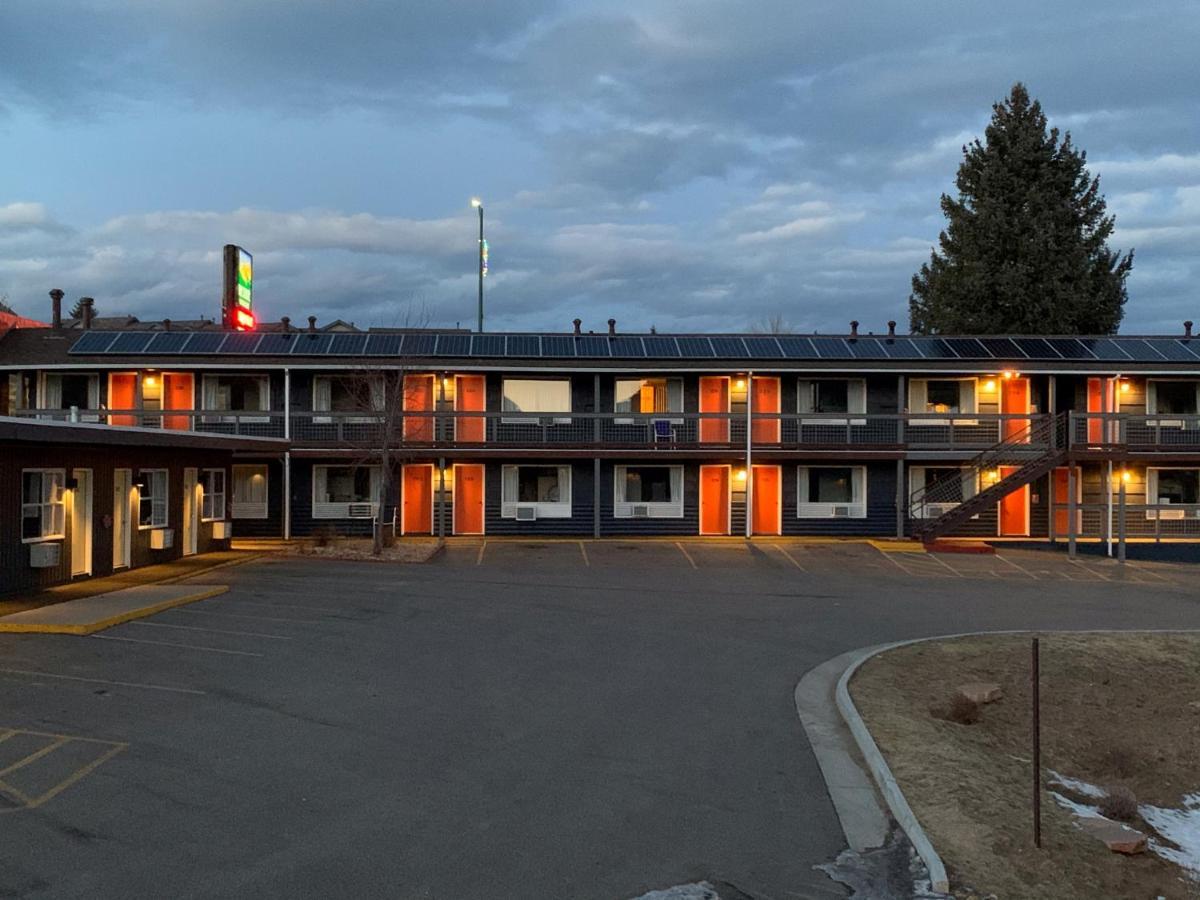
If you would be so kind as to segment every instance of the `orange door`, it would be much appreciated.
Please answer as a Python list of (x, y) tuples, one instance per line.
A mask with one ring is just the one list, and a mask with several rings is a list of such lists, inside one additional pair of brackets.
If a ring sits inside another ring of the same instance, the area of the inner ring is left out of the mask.
[(431, 534), (433, 529), (433, 465), (405, 465), (403, 471), (402, 534)]
[[(1030, 379), (1014, 377), (1003, 381), (1001, 396), (1001, 413), (1006, 414), (1028, 414), (1030, 410)], [(1028, 419), (1004, 419), (1002, 438), (1007, 441), (1019, 438), (1026, 443), (1030, 440), (1027, 432), (1030, 423)]]
[(454, 513), (453, 534), (484, 534), (484, 490), (485, 468), (483, 464), (461, 464), (454, 467), (454, 490), (453, 507)]
[[(460, 412), (483, 412), (486, 408), (485, 378), (481, 375), (471, 375), (469, 376), (458, 376), (456, 391), (456, 410)], [(482, 443), (485, 439), (485, 419), (481, 417), (465, 417), (456, 419), (456, 440), (460, 442)]]
[[(432, 375), (404, 376), (404, 390), (403, 407), (406, 412), (421, 412), (428, 413), (433, 410), (434, 379)], [(405, 416), (403, 428), (404, 439), (408, 441), (429, 442), (433, 441), (433, 418), (430, 414), (429, 415)]]
[(776, 535), (781, 534), (781, 471), (779, 466), (767, 466), (753, 466), (752, 479), (752, 504), (753, 534)]
[[(1025, 536), (1029, 534), (1029, 511), (1030, 485), (1026, 485), (1005, 495), (1000, 501), (1000, 508), (999, 512), (1000, 536)], [(1016, 471), (1016, 467), (999, 467), (1000, 479), (1007, 477)]]
[[(193, 392), (193, 377), (191, 373), (164, 373), (163, 378), (162, 409), (167, 410), (190, 410), (194, 409)], [(163, 416), (163, 427), (167, 429), (180, 430), (190, 430), (192, 417), (184, 415), (178, 416)]]
[[(137, 378), (135, 373), (114, 373), (109, 375), (108, 409), (117, 410), (132, 410), (137, 408), (136, 391), (136, 382)], [(109, 424), (131, 426), (137, 424), (136, 417), (131, 415), (115, 415), (109, 417)]]
[(700, 535), (725, 535), (729, 533), (729, 467), (721, 465), (700, 466)]
[[(778, 378), (770, 377), (754, 377), (752, 384), (753, 391), (752, 402), (752, 413), (775, 414), (780, 413), (780, 382)], [(753, 418), (752, 423), (752, 438), (754, 443), (778, 443), (780, 439), (780, 420), (776, 418), (761, 419)]]
[[(729, 381), (727, 377), (700, 377), (699, 382), (699, 413), (729, 413)], [(716, 418), (706, 419), (702, 418), (699, 427), (699, 440), (703, 443), (729, 443), (729, 420), (725, 418)]]
[[(1092, 413), (1099, 413), (1104, 411), (1104, 387), (1103, 380), (1099, 378), (1089, 378), (1087, 389), (1087, 412)], [(1103, 442), (1103, 420), (1099, 418), (1088, 418), (1087, 441), (1091, 444), (1099, 444)]]
[[(1056, 468), (1053, 474), (1053, 494), (1056, 507), (1061, 506), (1055, 510), (1055, 532), (1057, 536), (1067, 536), (1069, 531), (1069, 481), (1067, 468)], [(1079, 498), (1081, 490), (1080, 473), (1077, 468), (1076, 473), (1076, 497)], [(1077, 534), (1080, 530), (1081, 511), (1077, 509), (1076, 516)]]

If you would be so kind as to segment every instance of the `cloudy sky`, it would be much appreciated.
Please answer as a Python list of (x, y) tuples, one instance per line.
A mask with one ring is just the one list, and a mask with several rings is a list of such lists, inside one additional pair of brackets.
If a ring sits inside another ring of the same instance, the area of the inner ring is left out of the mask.
[(3, 0), (0, 4), (0, 291), (20, 313), (47, 316), (47, 289), (94, 295), (101, 312), (177, 318), (219, 314), (221, 245), (238, 242), (256, 255), (256, 310), (261, 318), (340, 317), (363, 325), (474, 323), (476, 227), (470, 196), (485, 200), (492, 269), (487, 283), (489, 328), (567, 330), (574, 316), (598, 331), (614, 316), (622, 330), (737, 330), (781, 316), (794, 331), (844, 331), (851, 317), (879, 332), (891, 318), (906, 326), (909, 282), (943, 226), (937, 197), (951, 187), (963, 143), (982, 132), (993, 103), (1020, 79), (1084, 149), (1117, 218), (1116, 247), (1137, 249), (1124, 332), (1175, 331), (1200, 313), (1200, 16), (1195, 2), (821, 2), (724, 0), (553, 2), (549, 0)]

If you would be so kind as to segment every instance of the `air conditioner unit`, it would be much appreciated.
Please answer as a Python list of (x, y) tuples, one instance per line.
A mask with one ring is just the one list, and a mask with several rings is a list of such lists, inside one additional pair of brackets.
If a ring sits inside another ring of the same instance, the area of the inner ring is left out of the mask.
[(159, 528), (153, 529), (150, 533), (150, 548), (158, 550), (163, 549), (169, 549), (173, 547), (175, 531), (173, 528)]
[(1147, 519), (1153, 519), (1157, 517), (1161, 521), (1172, 520), (1183, 520), (1186, 515), (1185, 510), (1180, 509), (1176, 510), (1151, 510), (1147, 511)]
[(52, 541), (47, 541), (30, 544), (30, 568), (51, 568), (59, 565), (61, 558), (61, 543)]
[(211, 536), (213, 540), (222, 540), (229, 539), (232, 535), (232, 524), (227, 520), (212, 521), (212, 529)]
[(931, 503), (926, 505), (926, 517), (931, 518), (939, 517), (954, 509), (961, 504), (953, 502)]
[(536, 521), (537, 517), (537, 511), (535, 507), (529, 506), (517, 506), (515, 516), (517, 521)]
[(368, 519), (373, 518), (373, 513), (372, 504), (368, 503), (352, 503), (348, 505), (348, 517), (356, 519)]
[(647, 505), (642, 504), (640, 505), (633, 505), (631, 509), (631, 514), (633, 518), (649, 518), (649, 509)]
[(850, 513), (849, 506), (834, 506), (832, 510), (832, 514), (834, 518), (848, 517)]

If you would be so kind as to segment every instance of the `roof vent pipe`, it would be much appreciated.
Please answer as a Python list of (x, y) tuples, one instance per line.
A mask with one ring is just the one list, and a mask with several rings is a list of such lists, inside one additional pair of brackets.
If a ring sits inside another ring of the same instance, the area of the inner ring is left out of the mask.
[(850, 336), (857, 339), (858, 333), (859, 322), (856, 320), (852, 320), (850, 323), (851, 329)]
[(171, 319), (163, 319), (163, 331), (171, 331)]
[(576, 336), (581, 334), (581, 319), (577, 318), (573, 320), (573, 332)]
[(90, 297), (80, 297), (81, 315), (81, 326), (84, 330), (88, 330), (92, 327), (94, 299)]
[(609, 335), (616, 335), (616, 321), (613, 317), (608, 320), (608, 331)]
[(49, 291), (49, 294), (52, 300), (52, 327), (57, 330), (62, 328), (62, 300), (65, 293), (61, 290), (56, 288)]
[(896, 334), (895, 328), (897, 323), (893, 320), (889, 320), (887, 324), (888, 326), (888, 337), (894, 338)]
[(1192, 335), (1193, 323), (1190, 319), (1184, 322), (1185, 334), (1186, 337), (1191, 337)]
[(316, 331), (316, 326), (317, 316), (308, 316), (308, 330), (310, 333)]
[(282, 329), (284, 333), (290, 332), (290, 317), (286, 316), (282, 316), (281, 321)]

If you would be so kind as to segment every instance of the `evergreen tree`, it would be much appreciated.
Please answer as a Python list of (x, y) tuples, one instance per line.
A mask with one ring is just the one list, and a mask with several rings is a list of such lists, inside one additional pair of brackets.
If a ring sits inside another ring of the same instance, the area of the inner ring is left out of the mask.
[(996, 104), (982, 144), (978, 139), (962, 149), (964, 157), (957, 174), (958, 198), (943, 194), (940, 205), (948, 222), (930, 259), (912, 279), (910, 314), (912, 332), (930, 334), (1114, 334), (1122, 319), (1127, 296), (1126, 279), (1132, 267), (1133, 250), (1123, 256), (1106, 246), (1114, 225), (1098, 183), (1086, 170), (1086, 153), (1073, 147), (1069, 133), (1060, 141), (1057, 128), (1047, 131), (1045, 114), (1019, 82), (1005, 101)]
[[(77, 300), (70, 311), (68, 315), (69, 318), (78, 319), (82, 318), (83, 310), (82, 300)], [(98, 315), (96, 308), (93, 305), (93, 316)]]

